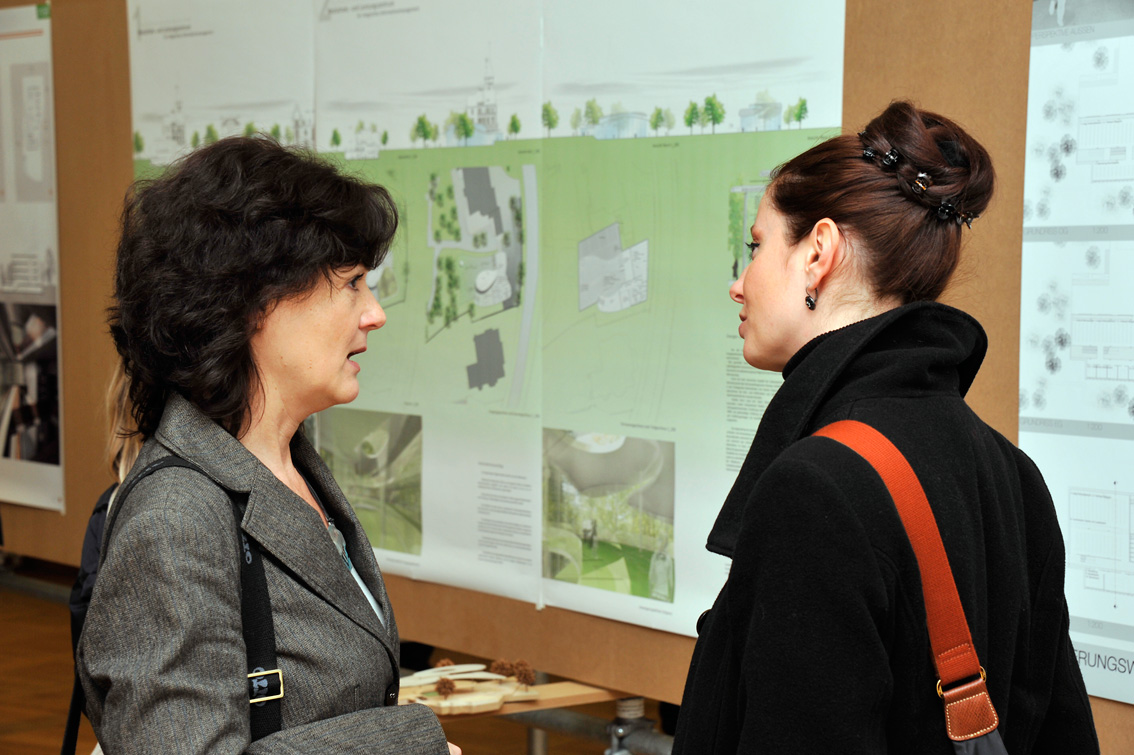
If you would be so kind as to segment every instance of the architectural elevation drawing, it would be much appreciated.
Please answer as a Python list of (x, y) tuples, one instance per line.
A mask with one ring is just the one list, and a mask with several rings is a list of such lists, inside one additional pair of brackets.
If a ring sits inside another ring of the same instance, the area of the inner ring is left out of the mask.
[(170, 0), (128, 0), (134, 157), (156, 164), (167, 164), (197, 147), (227, 136), (263, 132), (286, 144), (315, 148), (317, 141), (314, 118), (314, 12), (309, 2), (265, 0), (174, 2)]
[[(545, 41), (543, 101), (557, 113), (547, 135), (615, 139), (767, 131), (806, 127), (839, 127), (841, 123), (841, 68), (845, 6), (843, 0), (820, 0), (810, 3), (804, 16), (791, 3), (727, 3), (695, 4), (679, 0), (653, 2), (648, 13), (635, 4), (581, 0), (571, 3), (543, 3), (543, 36)], [(691, 44), (691, 40), (717, 40), (724, 28), (751, 34), (758, 44)], [(809, 44), (798, 44), (804, 34)]]
[(369, 142), (370, 152), (364, 157), (378, 157), (374, 150), (482, 146), (516, 138), (529, 139), (541, 137), (540, 16), (543, 4), (529, 0), (507, 0), (486, 4), (447, 2), (440, 0), (396, 0), (376, 4), (320, 3), (315, 23), (318, 148), (323, 151), (345, 151), (349, 160), (365, 151), (353, 143), (355, 132)]

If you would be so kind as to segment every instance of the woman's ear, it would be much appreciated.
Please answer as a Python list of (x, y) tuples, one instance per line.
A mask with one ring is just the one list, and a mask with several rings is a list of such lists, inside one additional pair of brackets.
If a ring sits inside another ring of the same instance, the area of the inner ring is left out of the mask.
[(816, 223), (805, 241), (808, 245), (805, 256), (804, 269), (808, 289), (823, 288), (824, 282), (840, 263), (845, 252), (845, 238), (836, 223), (829, 218), (823, 218)]

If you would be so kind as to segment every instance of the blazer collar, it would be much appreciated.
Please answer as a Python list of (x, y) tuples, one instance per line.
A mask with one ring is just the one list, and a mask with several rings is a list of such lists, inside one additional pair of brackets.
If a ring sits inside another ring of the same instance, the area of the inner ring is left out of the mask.
[(174, 395), (167, 404), (155, 438), (172, 452), (198, 465), (220, 487), (248, 495), (247, 506), (240, 528), (317, 595), (381, 641), (397, 659), (396, 632), (393, 615), (372, 548), (353, 511), (325, 464), (300, 430), (291, 441), (293, 460), (318, 493), (326, 510), (344, 536), (352, 562), (383, 612), (383, 627), (348, 570), (315, 509), (288, 488), (242, 444), (180, 395)]

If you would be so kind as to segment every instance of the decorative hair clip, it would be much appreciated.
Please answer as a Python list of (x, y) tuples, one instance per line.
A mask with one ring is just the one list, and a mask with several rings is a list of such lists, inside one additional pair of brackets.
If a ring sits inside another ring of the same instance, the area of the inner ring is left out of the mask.
[(882, 162), (885, 167), (892, 167), (899, 161), (900, 156), (896, 149), (891, 148), (883, 157)]
[(862, 151), (862, 156), (864, 159), (872, 161), (877, 155), (874, 149), (870, 147), (864, 147)]
[(971, 213), (958, 211), (951, 201), (947, 200), (943, 200), (938, 206), (936, 210), (936, 214), (939, 220), (948, 222), (950, 221), (955, 222), (958, 226), (963, 223), (971, 230), (973, 220), (977, 219), (979, 216)]
[(924, 194), (930, 186), (934, 183), (927, 173), (923, 172), (919, 172), (914, 180), (911, 184), (911, 188), (915, 194)]

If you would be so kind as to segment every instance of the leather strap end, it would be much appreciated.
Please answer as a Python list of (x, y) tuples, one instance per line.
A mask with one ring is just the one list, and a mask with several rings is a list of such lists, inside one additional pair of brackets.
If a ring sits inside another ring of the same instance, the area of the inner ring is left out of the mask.
[(978, 678), (973, 681), (956, 686), (943, 692), (947, 732), (950, 739), (954, 741), (963, 741), (982, 736), (996, 729), (998, 725), (998, 717), (988, 692), (985, 680)]

